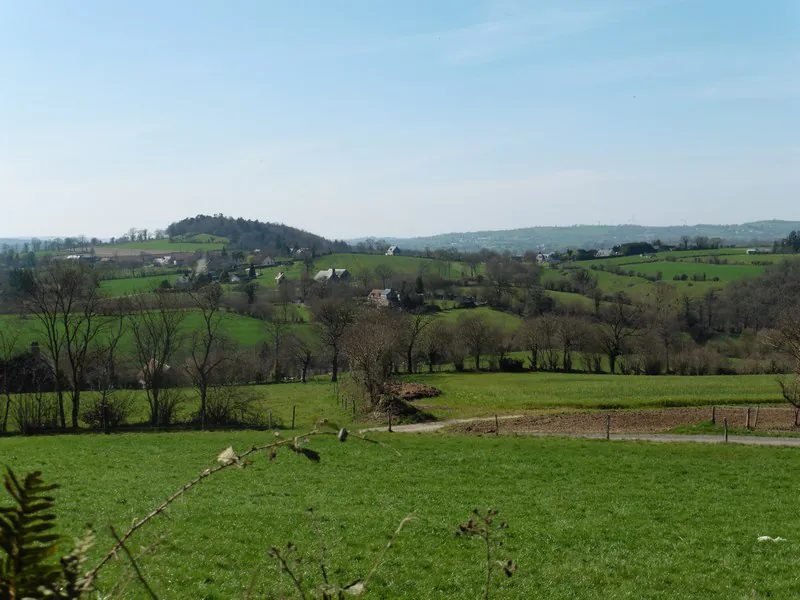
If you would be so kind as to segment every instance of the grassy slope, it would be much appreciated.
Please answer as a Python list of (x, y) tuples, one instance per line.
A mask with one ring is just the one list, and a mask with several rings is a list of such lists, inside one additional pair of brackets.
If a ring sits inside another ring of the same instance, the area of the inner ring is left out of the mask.
[[(473, 507), (496, 507), (511, 525), (499, 557), (512, 556), (521, 567), (513, 579), (501, 578), (499, 598), (582, 599), (629, 598), (669, 599), (794, 598), (800, 594), (800, 583), (795, 568), (800, 525), (786, 509), (798, 492), (795, 449), (564, 440), (516, 438), (383, 435), (388, 447), (320, 439), (311, 444), (323, 454), (319, 466), (287, 451), (273, 465), (261, 456), (250, 469), (226, 471), (188, 494), (132, 540), (130, 547), (137, 550), (160, 539), (156, 552), (139, 559), (142, 570), (161, 598), (243, 598), (251, 575), (258, 572), (255, 597), (279, 594), (277, 567), (265, 556), (268, 547), (294, 541), (304, 559), (298, 570), (307, 580), (318, 580), (318, 543), (305, 508), (313, 506), (320, 520), (334, 580), (348, 582), (364, 576), (400, 519), (413, 510), (417, 519), (404, 530), (379, 571), (370, 597), (472, 599), (480, 596), (482, 551), (479, 543), (452, 535)], [(99, 533), (93, 559), (110, 546), (108, 524), (124, 531), (133, 518), (145, 514), (178, 487), (215, 462), (214, 456), (230, 443), (240, 450), (269, 439), (267, 433), (223, 433), (62, 437), (3, 440), (3, 459), (21, 473), (40, 468), (48, 481), (58, 482), (57, 509), (65, 535), (78, 536), (89, 521)], [(757, 544), (757, 535), (779, 535), (790, 540), (784, 544)], [(114, 564), (99, 583), (107, 587), (120, 567)], [(128, 597), (145, 597), (134, 585)]]
[(201, 241), (171, 242), (168, 240), (152, 240), (145, 242), (132, 242), (104, 245), (103, 248), (114, 248), (136, 250), (152, 252), (185, 252), (213, 250), (220, 250), (226, 245), (221, 242), (212, 242), (208, 243)]
[(414, 377), (419, 381), (439, 387), (444, 392), (440, 397), (420, 401), (426, 409), (441, 418), (489, 415), (495, 413), (519, 413), (528, 410), (563, 407), (582, 408), (692, 406), (735, 404), (780, 403), (781, 398), (773, 376), (719, 376), (697, 377), (664, 376), (660, 377), (546, 373), (503, 374), (444, 373)]

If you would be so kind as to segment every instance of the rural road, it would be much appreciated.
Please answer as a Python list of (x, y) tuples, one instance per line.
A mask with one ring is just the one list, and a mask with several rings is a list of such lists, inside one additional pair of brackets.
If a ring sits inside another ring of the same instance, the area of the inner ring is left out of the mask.
[[(695, 435), (632, 433), (611, 433), (610, 440), (631, 440), (673, 443), (724, 443), (723, 435)], [(494, 422), (494, 418), (477, 418), (475, 419), (461, 419), (404, 425), (396, 425), (392, 427), (393, 432), (400, 433), (428, 433), (440, 431), (448, 425), (484, 421)], [(800, 437), (778, 437), (729, 435), (728, 443), (759, 446), (775, 446), (800, 447)], [(605, 433), (543, 433), (531, 432), (516, 434), (534, 437), (560, 437), (590, 439), (605, 439)], [(387, 432), (389, 427), (375, 427), (361, 430), (361, 433), (372, 432)], [(499, 421), (518, 418), (519, 414), (499, 417)]]

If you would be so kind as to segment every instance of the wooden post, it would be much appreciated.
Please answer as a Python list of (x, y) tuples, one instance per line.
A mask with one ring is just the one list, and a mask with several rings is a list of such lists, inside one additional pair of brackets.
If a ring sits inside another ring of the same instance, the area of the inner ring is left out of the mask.
[(728, 443), (728, 419), (726, 416), (724, 419), (724, 439), (725, 443)]
[(293, 405), (292, 414), (292, 425), (291, 427), (293, 431), (295, 428), (295, 421), (296, 411), (296, 407), (297, 406)]
[(606, 439), (610, 441), (611, 420), (611, 415), (607, 415), (606, 420)]
[(711, 420), (714, 425), (716, 424), (716, 405), (712, 406), (712, 418)]
[(497, 435), (499, 435), (499, 419), (497, 413), (495, 416), (495, 422), (496, 426), (495, 433)]
[(760, 406), (757, 406), (755, 410), (755, 414), (752, 427), (754, 431), (757, 427), (757, 424), (759, 413)]
[(750, 407), (747, 407), (746, 411), (745, 424), (745, 428), (748, 429), (750, 428), (750, 417), (751, 411)]
[(268, 412), (268, 428), (271, 429), (273, 428), (272, 415), (272, 409), (269, 409)]

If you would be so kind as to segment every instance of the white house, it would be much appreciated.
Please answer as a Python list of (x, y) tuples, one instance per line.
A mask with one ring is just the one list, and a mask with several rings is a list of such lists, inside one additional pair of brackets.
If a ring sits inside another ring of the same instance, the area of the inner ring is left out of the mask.
[(333, 280), (346, 280), (350, 278), (350, 275), (347, 269), (341, 269), (329, 268), (331, 269), (319, 271), (314, 278), (318, 283), (327, 282)]
[(279, 284), (283, 282), (286, 278), (286, 277), (285, 273), (281, 271), (275, 277), (275, 281)]
[(615, 256), (616, 253), (611, 249), (599, 249), (596, 254), (596, 258), (607, 258)]
[(400, 253), (400, 249), (395, 245), (393, 245), (389, 247), (385, 253), (386, 256), (393, 256), (401, 254)]

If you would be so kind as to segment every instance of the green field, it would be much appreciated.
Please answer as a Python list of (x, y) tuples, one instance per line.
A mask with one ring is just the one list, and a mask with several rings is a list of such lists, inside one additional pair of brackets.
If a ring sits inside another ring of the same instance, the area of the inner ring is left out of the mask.
[(179, 275), (174, 274), (164, 274), (140, 277), (133, 277), (116, 279), (102, 280), (100, 286), (102, 291), (110, 297), (115, 297), (122, 296), (126, 294), (133, 294), (150, 292), (157, 288), (165, 279), (171, 286)]
[(486, 307), (480, 307), (472, 309), (447, 310), (439, 314), (439, 318), (449, 322), (456, 323), (461, 316), (468, 315), (483, 315), (492, 323), (504, 331), (509, 333), (513, 332), (520, 326), (522, 319), (515, 314), (503, 312)]
[[(255, 572), (254, 597), (279, 597), (287, 593), (267, 549), (293, 541), (302, 559), (297, 572), (309, 584), (319, 581), (319, 545), (306, 509), (313, 506), (326, 544), (328, 571), (334, 581), (345, 584), (364, 577), (399, 521), (412, 511), (416, 518), (404, 529), (375, 577), (369, 597), (475, 599), (481, 595), (482, 548), (479, 542), (453, 536), (473, 508), (495, 507), (510, 525), (497, 558), (512, 557), (520, 567), (513, 578), (498, 577), (497, 598), (584, 599), (629, 598), (669, 599), (794, 598), (800, 595), (800, 581), (795, 568), (800, 526), (787, 506), (800, 492), (795, 473), (797, 449), (519, 438), (386, 434), (377, 437), (388, 446), (314, 439), (310, 445), (322, 454), (320, 465), (285, 451), (273, 465), (262, 455), (247, 470), (229, 469), (190, 492), (132, 539), (129, 546), (136, 553), (155, 544), (155, 550), (139, 558), (140, 568), (160, 598), (242, 599)], [(65, 536), (79, 536), (90, 522), (99, 533), (91, 564), (111, 545), (109, 524), (121, 531), (202, 470), (214, 465), (216, 455), (230, 443), (239, 451), (270, 439), (268, 432), (211, 433), (52, 437), (0, 440), (3, 461), (22, 473), (35, 469), (63, 487), (56, 491), (57, 511)], [(115, 580), (125, 561), (113, 562), (98, 583), (107, 590)], [(758, 544), (755, 539), (763, 534), (789, 539), (783, 544)], [(145, 597), (144, 590), (133, 585), (126, 597)]]
[(439, 387), (443, 392), (441, 396), (418, 401), (425, 409), (440, 418), (455, 418), (490, 415), (495, 412), (512, 414), (546, 408), (651, 408), (657, 407), (771, 403), (781, 404), (782, 400), (774, 377), (767, 375), (687, 377), (673, 376), (628, 376), (550, 373), (491, 373), (485, 374), (463, 373), (443, 373), (413, 377), (418, 381)]
[(170, 253), (171, 252), (188, 252), (201, 251), (220, 250), (227, 244), (219, 241), (214, 242), (194, 241), (179, 241), (171, 242), (168, 240), (151, 240), (146, 242), (129, 242), (103, 245), (102, 249), (115, 249), (136, 250), (149, 253), (158, 252)]
[[(223, 320), (222, 329), (230, 337), (243, 346), (252, 347), (269, 338), (264, 323), (257, 319), (232, 313), (223, 313)], [(34, 316), (23, 319), (16, 315), (0, 315), (0, 326), (7, 325), (13, 327), (20, 327), (22, 331), (20, 341), (21, 346), (28, 346), (34, 341), (42, 341), (41, 326)], [(183, 324), (183, 331), (188, 334), (201, 326), (201, 318), (198, 311), (187, 311)], [(120, 347), (124, 353), (131, 350), (131, 341), (127, 334), (123, 334)], [(301, 316), (308, 313), (301, 313), (297, 316)], [(297, 327), (303, 327), (299, 323)]]

